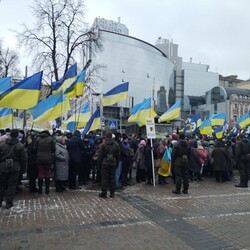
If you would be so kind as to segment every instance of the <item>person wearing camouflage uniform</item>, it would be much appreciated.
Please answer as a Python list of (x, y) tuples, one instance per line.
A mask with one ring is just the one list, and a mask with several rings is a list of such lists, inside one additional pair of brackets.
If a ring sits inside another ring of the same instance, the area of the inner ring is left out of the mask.
[(172, 191), (175, 194), (181, 194), (181, 189), (182, 183), (183, 181), (183, 188), (182, 192), (185, 194), (188, 194), (189, 182), (189, 165), (191, 153), (191, 147), (185, 139), (185, 135), (180, 133), (179, 138), (177, 145), (173, 147), (173, 149), (171, 157), (171, 165), (174, 169), (175, 176), (176, 180), (176, 189)]
[(24, 146), (18, 139), (19, 132), (17, 129), (13, 129), (10, 134), (10, 138), (0, 144), (0, 202), (0, 207), (2, 207), (2, 203), (5, 194), (6, 205), (5, 208), (8, 209), (13, 207), (13, 201), (16, 191), (16, 187), (18, 182), (19, 174), (24, 174), (26, 170), (27, 159), (27, 155)]
[(120, 146), (116, 143), (112, 137), (112, 134), (109, 130), (106, 134), (105, 142), (101, 145), (99, 151), (98, 155), (97, 166), (100, 167), (101, 171), (101, 187), (102, 191), (99, 196), (102, 198), (107, 198), (107, 194), (108, 186), (110, 189), (110, 197), (114, 199), (115, 185), (115, 177), (116, 167), (119, 160), (120, 154)]

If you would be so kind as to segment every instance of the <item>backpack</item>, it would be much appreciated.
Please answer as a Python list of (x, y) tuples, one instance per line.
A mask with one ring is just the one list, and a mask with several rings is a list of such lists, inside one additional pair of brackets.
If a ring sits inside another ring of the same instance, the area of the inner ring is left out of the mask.
[(181, 161), (183, 164), (187, 164), (188, 162), (188, 156), (185, 154), (181, 156)]

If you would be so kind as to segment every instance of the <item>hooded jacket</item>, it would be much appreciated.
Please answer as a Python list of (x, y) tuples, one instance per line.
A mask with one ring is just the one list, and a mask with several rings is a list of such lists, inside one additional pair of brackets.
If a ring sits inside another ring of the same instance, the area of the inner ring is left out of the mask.
[(186, 140), (180, 139), (177, 144), (173, 149), (171, 157), (171, 162), (173, 166), (181, 166), (183, 165), (182, 161), (182, 157), (183, 155), (187, 155), (188, 161), (190, 161), (191, 151), (191, 147)]
[[(98, 158), (97, 163), (98, 166), (114, 167), (117, 166), (118, 160), (119, 162), (120, 152), (120, 148), (118, 144), (111, 138), (106, 138), (104, 143), (100, 146)], [(113, 160), (108, 160), (108, 156), (109, 154), (112, 155)]]
[[(27, 156), (26, 151), (23, 144), (19, 142), (18, 138), (10, 137), (4, 142), (0, 143), (0, 170), (4, 172), (16, 172), (21, 171), (21, 173), (25, 173), (26, 169), (27, 160)], [(13, 167), (10, 168), (6, 166), (6, 159), (13, 159)]]

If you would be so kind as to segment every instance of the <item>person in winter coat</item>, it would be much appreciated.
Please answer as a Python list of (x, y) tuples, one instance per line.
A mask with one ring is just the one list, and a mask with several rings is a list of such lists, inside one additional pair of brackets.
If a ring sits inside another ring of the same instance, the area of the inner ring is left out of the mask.
[(191, 154), (189, 168), (189, 177), (191, 182), (196, 181), (198, 181), (198, 178), (200, 174), (201, 167), (201, 163), (199, 154), (197, 150), (197, 141), (195, 140), (191, 140), (190, 142), (191, 150)]
[(67, 148), (69, 155), (69, 189), (75, 190), (76, 189), (80, 189), (80, 187), (76, 185), (76, 179), (78, 173), (79, 175), (79, 171), (82, 165), (82, 154), (84, 150), (84, 145), (82, 140), (81, 139), (81, 134), (79, 130), (76, 130), (73, 135), (71, 139), (67, 142)]
[(235, 185), (235, 187), (246, 188), (248, 187), (249, 176), (249, 172), (250, 154), (250, 144), (248, 139), (246, 138), (245, 138), (244, 134), (240, 134), (239, 137), (240, 141), (236, 144), (236, 153), (235, 157), (236, 159), (236, 163), (238, 166), (238, 168), (240, 176), (240, 183)]
[(173, 147), (171, 158), (171, 162), (174, 169), (176, 181), (176, 189), (172, 191), (175, 194), (181, 194), (181, 188), (183, 182), (183, 188), (182, 192), (185, 194), (188, 194), (189, 182), (189, 175), (188, 175), (190, 159), (191, 155), (191, 147), (185, 139), (185, 136), (182, 132), (179, 136), (179, 139), (177, 145)]
[(53, 138), (50, 134), (48, 130), (45, 130), (40, 133), (38, 137), (35, 141), (34, 146), (36, 154), (36, 161), (38, 168), (38, 178), (39, 194), (42, 194), (43, 184), (43, 179), (45, 179), (45, 194), (49, 194), (50, 181), (51, 173), (51, 166), (54, 162), (55, 144), (55, 142)]
[(56, 136), (55, 138), (56, 142), (55, 161), (55, 182), (56, 192), (62, 192), (66, 190), (65, 185), (68, 180), (69, 160), (69, 156), (67, 148), (65, 144), (66, 142), (66, 140), (64, 136)]
[(24, 174), (26, 170), (27, 158), (26, 151), (23, 144), (19, 142), (18, 138), (19, 132), (16, 128), (10, 131), (10, 138), (6, 139), (6, 141), (0, 144), (0, 153), (1, 151), (0, 160), (0, 207), (2, 207), (3, 199), (5, 193), (6, 204), (4, 208), (9, 209), (13, 206), (13, 202), (16, 191), (16, 188), (19, 176), (20, 173)]
[(201, 169), (199, 173), (198, 174), (198, 181), (205, 180), (200, 176), (202, 175), (205, 162), (207, 159), (208, 155), (208, 151), (206, 151), (206, 150), (203, 146), (201, 141), (198, 141), (197, 144), (197, 150), (199, 157), (201, 165)]
[(110, 191), (110, 197), (114, 199), (115, 189), (115, 171), (119, 160), (120, 154), (120, 148), (118, 144), (116, 143), (112, 137), (112, 133), (113, 132), (110, 131), (106, 132), (106, 138), (103, 144), (100, 145), (99, 153), (98, 158), (97, 164), (101, 169), (101, 186), (102, 192), (98, 195), (102, 198), (107, 198), (107, 192), (109, 187)]
[(123, 139), (121, 143), (121, 153), (122, 167), (122, 171), (121, 176), (122, 186), (127, 186), (128, 184), (128, 176), (129, 170), (133, 160), (134, 155), (134, 151), (133, 150), (130, 146), (128, 136), (124, 135), (123, 134)]
[[(152, 155), (151, 151), (152, 149), (150, 140), (147, 140), (146, 146), (145, 149), (145, 158), (146, 174), (147, 180), (146, 185), (153, 185), (153, 170), (152, 159)], [(157, 155), (156, 150), (153, 150), (153, 160), (157, 158)]]
[(145, 148), (146, 144), (145, 140), (141, 140), (140, 142), (137, 150), (134, 157), (135, 161), (135, 164), (137, 168), (136, 175), (136, 181), (139, 182), (145, 182), (146, 180), (146, 176), (145, 159)]
[(222, 142), (221, 141), (217, 141), (215, 145), (215, 147), (211, 154), (211, 158), (213, 159), (213, 168), (215, 177), (217, 182), (225, 182), (227, 178), (227, 169), (228, 155), (226, 150)]
[(37, 137), (37, 136), (32, 129), (31, 131), (28, 132), (26, 140), (26, 147), (28, 156), (27, 169), (27, 175), (29, 179), (29, 193), (38, 192), (38, 188), (36, 186), (36, 180), (38, 177), (38, 171), (36, 161), (36, 155), (34, 147), (34, 144)]

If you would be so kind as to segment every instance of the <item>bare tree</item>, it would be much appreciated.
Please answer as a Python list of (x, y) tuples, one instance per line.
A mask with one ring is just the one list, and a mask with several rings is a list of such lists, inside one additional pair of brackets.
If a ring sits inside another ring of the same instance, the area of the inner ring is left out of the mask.
[(5, 49), (0, 43), (0, 77), (5, 77), (10, 76), (15, 77), (19, 77), (20, 73), (19, 69), (17, 68), (17, 64), (19, 60), (19, 57), (16, 51), (12, 50), (8, 47)]
[(21, 33), (17, 32), (19, 40), (33, 58), (33, 65), (36, 65), (36, 70), (43, 70), (49, 81), (55, 80), (59, 80), (60, 76), (64, 74), (69, 67), (71, 65), (77, 61), (83, 54), (82, 48), (91, 46), (92, 50), (99, 51), (102, 47), (100, 37), (96, 34), (96, 30), (88, 27), (84, 21), (85, 13), (85, 7), (82, 0), (35, 0), (33, 8), (33, 14), (36, 20), (35, 28), (32, 29), (23, 24), (24, 29)]

